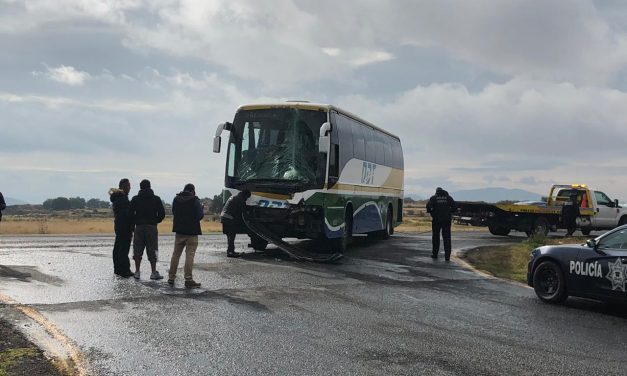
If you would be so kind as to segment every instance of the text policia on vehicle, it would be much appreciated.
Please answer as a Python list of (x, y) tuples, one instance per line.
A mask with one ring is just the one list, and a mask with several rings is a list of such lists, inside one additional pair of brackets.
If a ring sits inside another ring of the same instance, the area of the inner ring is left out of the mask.
[[(306, 238), (323, 240), (336, 251), (342, 252), (350, 241), (353, 234), (365, 234), (386, 238), (392, 234), (395, 226), (402, 222), (403, 183), (404, 177), (403, 156), (400, 138), (350, 113), (332, 105), (303, 102), (286, 102), (282, 103), (245, 105), (238, 108), (233, 123), (219, 124), (214, 141), (214, 152), (220, 152), (222, 130), (230, 131), (227, 148), (224, 199), (237, 192), (246, 189), (252, 192), (252, 196), (248, 199), (245, 214), (250, 222), (262, 223), (265, 229), (281, 238)], [(248, 233), (255, 249), (264, 248), (267, 242), (245, 227), (239, 233)]]

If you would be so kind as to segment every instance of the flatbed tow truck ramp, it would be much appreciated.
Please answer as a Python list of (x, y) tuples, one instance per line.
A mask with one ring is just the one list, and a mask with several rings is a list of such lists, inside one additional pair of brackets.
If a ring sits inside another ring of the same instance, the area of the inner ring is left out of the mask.
[(503, 204), (497, 204), (481, 202), (458, 202), (458, 209), (453, 219), (460, 223), (466, 223), (473, 226), (486, 226), (493, 235), (506, 236), (513, 230), (524, 232), (529, 236), (536, 234), (544, 235), (563, 227), (561, 221), (561, 210), (564, 203), (570, 199), (571, 195), (576, 195), (580, 208), (580, 216), (577, 220), (577, 226), (585, 236), (593, 230), (605, 230), (627, 223), (627, 209), (623, 208), (618, 204), (618, 200), (612, 200), (604, 193), (598, 190), (590, 189), (586, 184), (571, 184), (569, 185), (553, 185), (550, 190), (547, 202)]

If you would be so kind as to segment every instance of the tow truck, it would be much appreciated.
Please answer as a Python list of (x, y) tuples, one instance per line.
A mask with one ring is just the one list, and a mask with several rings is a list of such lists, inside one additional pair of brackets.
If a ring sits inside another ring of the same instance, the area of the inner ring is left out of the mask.
[(588, 235), (594, 230), (608, 230), (627, 223), (627, 208), (622, 207), (616, 199), (612, 200), (602, 191), (590, 188), (584, 184), (572, 184), (568, 185), (552, 185), (546, 202), (523, 202), (508, 204), (477, 202), (458, 202), (458, 209), (453, 218), (459, 223), (466, 223), (473, 226), (486, 226), (492, 235), (507, 236), (512, 230), (524, 232), (529, 236), (536, 234), (545, 235), (562, 227), (560, 215), (563, 204), (570, 199), (571, 195), (576, 195), (580, 208), (580, 216), (577, 220), (577, 226), (584, 235)]

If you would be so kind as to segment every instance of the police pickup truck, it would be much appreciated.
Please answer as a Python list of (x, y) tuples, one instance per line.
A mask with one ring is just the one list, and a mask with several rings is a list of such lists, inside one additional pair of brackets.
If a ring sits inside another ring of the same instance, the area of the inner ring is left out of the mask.
[(559, 303), (564, 301), (569, 295), (606, 301), (627, 302), (627, 226), (621, 226), (594, 239), (588, 239), (587, 244), (579, 245), (545, 246), (532, 250), (531, 259), (528, 265), (527, 278), (529, 286), (533, 287), (538, 297), (543, 301), (550, 303)]
[(547, 202), (522, 203), (510, 204), (494, 204), (479, 202), (458, 202), (458, 210), (454, 217), (456, 221), (466, 223), (475, 226), (487, 226), (490, 232), (494, 235), (506, 236), (513, 230), (525, 232), (529, 236), (533, 234), (546, 234), (550, 231), (555, 231), (563, 226), (560, 219), (561, 208), (565, 202), (569, 200), (572, 195), (576, 195), (580, 208), (580, 216), (577, 221), (577, 226), (584, 235), (589, 235), (592, 230), (608, 230), (627, 223), (627, 209), (618, 204), (618, 200), (612, 200), (602, 191), (588, 188), (585, 184), (573, 184), (569, 185), (553, 185), (550, 190)]

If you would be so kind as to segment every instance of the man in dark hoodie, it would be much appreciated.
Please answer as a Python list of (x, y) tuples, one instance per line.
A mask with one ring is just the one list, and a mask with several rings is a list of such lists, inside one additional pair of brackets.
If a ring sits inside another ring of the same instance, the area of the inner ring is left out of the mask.
[(6, 204), (3, 196), (1, 192), (0, 193), (0, 222), (2, 219), (2, 209), (3, 211), (6, 207)]
[(232, 196), (226, 202), (221, 214), (221, 221), (223, 225), (223, 233), (227, 235), (228, 246), (227, 247), (227, 257), (240, 257), (239, 253), (235, 252), (235, 244), (234, 244), (237, 233), (242, 231), (245, 227), (242, 216), (246, 200), (251, 196), (251, 192), (248, 190), (243, 190)]
[(452, 197), (442, 188), (438, 187), (436, 190), (436, 194), (430, 198), (426, 206), (427, 212), (431, 214), (432, 218), (432, 258), (437, 259), (440, 245), (440, 233), (441, 231), (444, 244), (445, 256), (446, 261), (450, 261), (451, 247), (451, 231), (452, 213), (456, 210), (457, 206)]
[(114, 274), (127, 278), (133, 275), (130, 269), (130, 264), (128, 256), (132, 239), (134, 227), (128, 195), (131, 189), (131, 185), (129, 180), (125, 178), (120, 180), (119, 185), (119, 189), (113, 189), (109, 190), (110, 200), (112, 204), (112, 209), (115, 217), (114, 222), (115, 239), (113, 251), (113, 258)]
[(196, 195), (194, 185), (190, 183), (185, 185), (184, 190), (175, 196), (172, 204), (173, 224), (173, 232), (175, 232), (175, 239), (173, 252), (170, 265), (168, 281), (170, 285), (174, 284), (180, 257), (185, 248), (185, 256), (184, 275), (186, 288), (196, 288), (201, 286), (201, 284), (193, 280), (192, 272), (195, 254), (198, 246), (198, 235), (201, 235), (201, 229), (200, 222), (204, 216), (203, 207), (199, 199)]
[(137, 195), (132, 198), (131, 203), (131, 211), (135, 227), (133, 246), (134, 259), (136, 271), (133, 278), (140, 279), (140, 267), (144, 249), (146, 249), (147, 257), (150, 263), (152, 272), (150, 278), (154, 280), (164, 279), (156, 269), (156, 265), (158, 257), (158, 233), (157, 224), (161, 222), (165, 216), (165, 210), (161, 198), (155, 195), (148, 180), (142, 180), (140, 183), (140, 190)]

